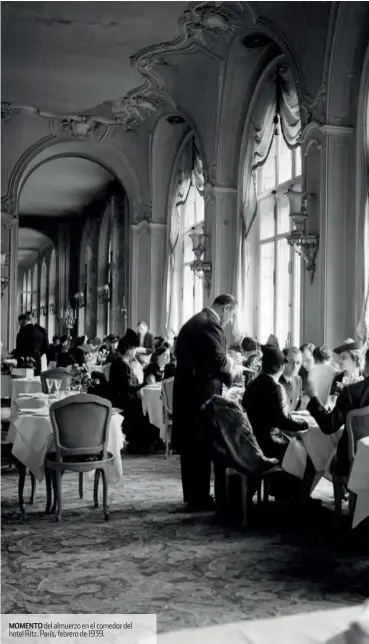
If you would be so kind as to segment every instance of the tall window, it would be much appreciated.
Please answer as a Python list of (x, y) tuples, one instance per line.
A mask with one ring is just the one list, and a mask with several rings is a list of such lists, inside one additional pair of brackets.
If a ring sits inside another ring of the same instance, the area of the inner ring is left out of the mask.
[(112, 241), (110, 233), (108, 252), (108, 278), (109, 292), (110, 296), (109, 301), (106, 302), (107, 309), (106, 314), (106, 335), (110, 334), (111, 328), (111, 324), (112, 292)]
[(274, 136), (271, 148), (266, 161), (258, 170), (257, 179), (259, 239), (259, 291), (257, 307), (257, 327), (259, 341), (264, 343), (272, 332), (277, 336), (282, 347), (290, 344), (299, 345), (300, 339), (300, 298), (301, 276), (301, 259), (288, 244), (286, 238), (291, 230), (291, 223), (289, 217), (289, 204), (285, 194), (292, 183), (296, 188), (301, 182), (301, 148), (291, 151), (287, 146), (281, 133)]
[(40, 325), (46, 328), (47, 320), (47, 266), (45, 257), (42, 262), (40, 280)]
[(55, 249), (53, 249), (51, 255), (50, 259), (49, 276), (49, 286), (48, 309), (48, 334), (51, 339), (56, 332), (56, 291), (57, 287), (56, 272), (56, 258)]
[(36, 315), (38, 315), (38, 309), (39, 311), (38, 302), (38, 264), (36, 263), (33, 268), (32, 281), (32, 303), (31, 307), (33, 311), (36, 311)]
[(29, 269), (27, 275), (27, 286), (26, 311), (31, 311), (32, 307), (32, 274), (31, 269)]

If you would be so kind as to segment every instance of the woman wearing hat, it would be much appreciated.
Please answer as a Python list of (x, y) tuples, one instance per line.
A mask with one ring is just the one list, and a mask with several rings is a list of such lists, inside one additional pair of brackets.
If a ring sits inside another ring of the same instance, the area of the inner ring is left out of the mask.
[(334, 349), (334, 353), (338, 355), (341, 369), (341, 372), (334, 377), (331, 389), (331, 396), (338, 396), (344, 387), (348, 385), (362, 380), (363, 376), (362, 367), (363, 363), (363, 359), (361, 343), (357, 342), (352, 339), (347, 339), (338, 347)]

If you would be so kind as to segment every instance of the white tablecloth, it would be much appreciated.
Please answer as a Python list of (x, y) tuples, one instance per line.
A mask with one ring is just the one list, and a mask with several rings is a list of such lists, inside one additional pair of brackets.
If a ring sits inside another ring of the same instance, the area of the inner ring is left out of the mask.
[(348, 484), (348, 488), (357, 495), (356, 504), (352, 527), (354, 528), (362, 521), (369, 516), (369, 436), (358, 440), (355, 459), (352, 468)]
[(349, 628), (351, 623), (362, 615), (364, 609), (360, 606), (307, 613), (264, 620), (246, 621), (203, 628), (192, 629), (158, 635), (158, 644), (219, 644), (349, 644), (343, 633)]
[[(17, 416), (10, 428), (8, 435), (8, 442), (13, 443), (12, 454), (20, 461), (34, 474), (38, 481), (44, 480), (44, 462), (47, 453), (53, 450), (53, 434), (51, 422), (48, 413), (44, 415), (37, 414), (22, 414)], [(111, 419), (109, 431), (108, 450), (115, 457), (108, 473), (109, 483), (117, 483), (120, 479), (123, 472), (120, 452), (124, 445), (124, 439), (121, 428), (122, 422), (122, 416), (118, 414), (114, 414)]]
[(314, 419), (309, 415), (300, 416), (309, 423), (309, 429), (301, 432), (300, 435), (301, 440), (294, 437), (289, 444), (282, 463), (282, 468), (287, 472), (302, 479), (304, 475), (306, 466), (307, 454), (311, 459), (317, 473), (323, 474), (327, 469), (334, 454), (339, 440), (342, 434), (342, 429), (331, 435), (326, 435), (322, 432)]
[(160, 432), (160, 437), (163, 441), (165, 437), (165, 428), (163, 416), (163, 405), (161, 389), (161, 385), (154, 385), (145, 387), (141, 390), (142, 396), (142, 407), (144, 415), (148, 413), (149, 419), (151, 424), (159, 428)]
[(16, 410), (15, 407), (15, 400), (23, 393), (36, 393), (41, 392), (41, 383), (40, 378), (41, 377), (37, 376), (31, 379), (21, 378), (12, 378), (11, 405), (11, 416), (15, 415)]

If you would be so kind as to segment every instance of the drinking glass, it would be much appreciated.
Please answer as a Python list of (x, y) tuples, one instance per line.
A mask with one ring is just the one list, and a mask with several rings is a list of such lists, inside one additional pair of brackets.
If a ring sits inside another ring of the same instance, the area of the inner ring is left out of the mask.
[(61, 379), (54, 379), (54, 384), (56, 392), (58, 392), (59, 391), (61, 387), (62, 381)]
[(53, 383), (56, 382), (52, 379), (47, 378), (46, 380), (47, 390), (48, 388), (48, 393), (51, 394), (51, 389), (52, 391)]

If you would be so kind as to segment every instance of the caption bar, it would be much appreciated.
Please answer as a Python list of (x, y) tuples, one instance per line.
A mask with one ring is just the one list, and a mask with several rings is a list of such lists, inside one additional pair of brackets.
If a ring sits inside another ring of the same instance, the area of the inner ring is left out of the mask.
[(157, 644), (157, 618), (155, 614), (88, 615), (84, 614), (78, 615), (23, 615), (17, 614), (15, 615), (1, 615), (1, 621), (2, 643), (10, 643), (21, 642), (25, 644), (33, 643), (54, 644), (64, 643), (68, 641), (88, 642), (95, 641), (104, 644)]

